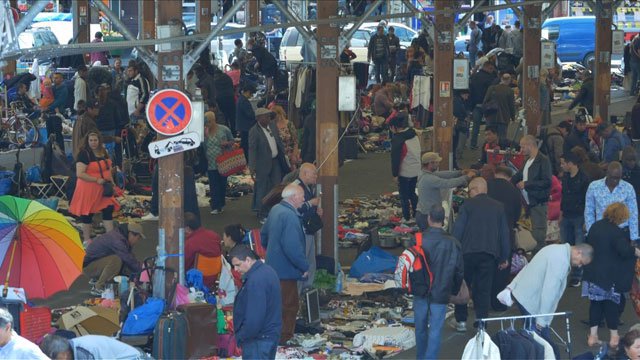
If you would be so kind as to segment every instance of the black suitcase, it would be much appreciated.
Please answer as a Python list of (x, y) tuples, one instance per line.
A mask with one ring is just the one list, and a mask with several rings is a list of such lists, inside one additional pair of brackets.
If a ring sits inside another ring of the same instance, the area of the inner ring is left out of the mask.
[(166, 359), (186, 359), (187, 339), (189, 335), (187, 318), (183, 313), (172, 312), (167, 315), (163, 316), (159, 319), (154, 331), (153, 346), (152, 354), (154, 358), (159, 360)]

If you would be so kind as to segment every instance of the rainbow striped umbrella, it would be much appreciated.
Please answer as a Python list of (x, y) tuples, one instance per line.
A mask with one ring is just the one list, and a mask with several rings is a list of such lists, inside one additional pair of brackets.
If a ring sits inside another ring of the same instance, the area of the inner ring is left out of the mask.
[(36, 201), (9, 196), (0, 196), (0, 283), (4, 282), (6, 290), (8, 286), (24, 288), (28, 298), (46, 298), (60, 291), (67, 290), (81, 273), (83, 260), (85, 252), (77, 230), (60, 214), (48, 208)]

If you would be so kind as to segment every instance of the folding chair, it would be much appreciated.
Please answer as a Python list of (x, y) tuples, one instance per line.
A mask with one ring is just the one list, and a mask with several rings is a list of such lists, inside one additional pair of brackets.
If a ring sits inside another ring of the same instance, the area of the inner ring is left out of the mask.
[(63, 199), (68, 200), (67, 196), (66, 195), (66, 185), (69, 179), (69, 177), (68, 176), (58, 175), (54, 175), (50, 177), (53, 186), (56, 191), (54, 195)]

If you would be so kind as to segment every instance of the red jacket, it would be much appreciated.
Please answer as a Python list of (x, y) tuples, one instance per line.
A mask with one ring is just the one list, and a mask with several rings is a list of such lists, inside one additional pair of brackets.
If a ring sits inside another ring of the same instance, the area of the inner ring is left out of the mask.
[(198, 253), (205, 256), (212, 257), (221, 256), (221, 238), (216, 232), (200, 227), (187, 236), (185, 243), (185, 269), (189, 270), (193, 268), (195, 263), (196, 255)]

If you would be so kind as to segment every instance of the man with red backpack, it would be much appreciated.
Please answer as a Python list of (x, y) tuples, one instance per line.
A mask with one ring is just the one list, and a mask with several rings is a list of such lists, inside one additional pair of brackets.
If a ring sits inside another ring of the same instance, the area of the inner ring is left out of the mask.
[(413, 307), (415, 315), (417, 354), (417, 359), (438, 359), (441, 331), (445, 320), (447, 307), (450, 295), (458, 293), (462, 283), (464, 274), (462, 252), (460, 242), (455, 238), (447, 233), (443, 228), (445, 216), (445, 211), (440, 203), (432, 206), (428, 215), (428, 229), (423, 233), (424, 241), (422, 246), (427, 257), (433, 277), (429, 298), (414, 296), (414, 302)]

